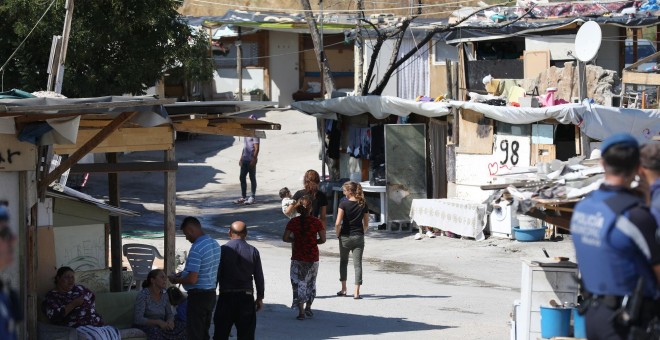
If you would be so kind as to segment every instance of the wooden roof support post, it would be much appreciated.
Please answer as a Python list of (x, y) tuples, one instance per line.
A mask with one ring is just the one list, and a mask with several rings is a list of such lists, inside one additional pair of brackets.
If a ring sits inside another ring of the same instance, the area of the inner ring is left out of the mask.
[(633, 59), (633, 63), (637, 62), (638, 60), (638, 29), (636, 28), (632, 28), (632, 43)]
[(102, 129), (93, 137), (72, 154), (55, 169), (47, 175), (45, 181), (40, 184), (40, 190), (45, 191), (49, 184), (56, 180), (65, 172), (105, 140), (110, 135), (120, 127), (124, 123), (133, 117), (138, 112), (123, 112), (118, 116), (109, 124)]
[[(109, 216), (110, 221), (111, 255), (111, 271), (110, 290), (114, 292), (122, 291), (123, 286), (122, 273), (122, 236), (121, 238), (122, 229), (121, 216)], [(120, 208), (120, 196), (119, 173), (108, 173), (109, 204)], [(117, 164), (117, 153), (107, 153), (106, 155), (108, 164)]]
[(19, 264), (21, 268), (19, 271), (21, 287), (20, 295), (25, 298), (21, 302), (25, 311), (25, 321), (23, 331), (24, 338), (32, 339), (37, 337), (37, 317), (38, 313), (37, 294), (37, 278), (36, 274), (37, 270), (38, 249), (37, 238), (37, 215), (38, 211), (36, 202), (30, 206), (32, 200), (30, 198), (31, 192), (34, 188), (30, 186), (30, 176), (26, 170), (19, 172), (19, 198), (18, 203), (19, 209), (19, 213), (17, 217), (19, 232), (18, 248), (21, 249)]
[[(174, 274), (176, 269), (175, 256), (176, 217), (176, 172), (165, 172), (164, 177), (165, 185), (164, 220), (164, 243), (165, 261), (164, 265), (165, 272), (169, 275)], [(165, 162), (175, 162), (175, 152), (174, 148), (165, 151)]]
[[(164, 209), (165, 221), (165, 273), (170, 274), (174, 274), (176, 271), (175, 252), (176, 246), (176, 172), (165, 172), (165, 205)], [(174, 151), (174, 147), (171, 149), (165, 151), (165, 162), (174, 162), (176, 158)]]

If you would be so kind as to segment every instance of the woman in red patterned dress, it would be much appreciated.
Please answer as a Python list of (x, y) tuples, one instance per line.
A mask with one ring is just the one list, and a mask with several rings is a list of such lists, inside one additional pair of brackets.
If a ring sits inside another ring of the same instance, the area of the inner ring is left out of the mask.
[(292, 308), (298, 308), (297, 320), (303, 320), (307, 317), (313, 317), (313, 313), (311, 307), (316, 294), (316, 280), (319, 264), (319, 254), (318, 245), (325, 243), (326, 239), (325, 230), (320, 220), (314, 216), (310, 216), (312, 209), (312, 199), (308, 196), (304, 196), (296, 202), (296, 211), (301, 215), (290, 220), (287, 225), (283, 237), (283, 241), (289, 243), (293, 243), (290, 272), (290, 276), (293, 293), (293, 301)]

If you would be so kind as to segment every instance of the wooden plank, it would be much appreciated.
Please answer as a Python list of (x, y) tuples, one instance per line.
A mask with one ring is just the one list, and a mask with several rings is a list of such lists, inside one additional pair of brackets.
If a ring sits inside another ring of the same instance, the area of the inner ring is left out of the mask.
[(467, 100), (467, 76), (466, 72), (467, 68), (467, 59), (465, 56), (465, 43), (459, 43), (458, 46), (458, 64), (460, 68), (458, 75), (458, 85), (459, 89), (458, 91), (457, 100)]
[(197, 118), (195, 119), (185, 120), (174, 123), (176, 125), (180, 125), (194, 127), (204, 127), (209, 126), (209, 120), (207, 119)]
[[(35, 338), (37, 334), (37, 320), (38, 310), (37, 282), (38, 258), (37, 222), (38, 212), (38, 204), (36, 203), (30, 207), (30, 217), (27, 221), (25, 237), (25, 253), (27, 258), (25, 263), (26, 295), (27, 299), (26, 304), (27, 320), (26, 325), (27, 333)], [(27, 171), (21, 171), (19, 174), (19, 193), (21, 200), (21, 214), (23, 214), (23, 204), (28, 203), (29, 188), (28, 181), (29, 176)]]
[(445, 60), (446, 82), (446, 88), (447, 98), (452, 100), (454, 99), (453, 90), (452, 65), (452, 61), (451, 59), (447, 59)]
[(70, 173), (111, 173), (134, 172), (176, 172), (178, 168), (178, 162), (173, 161), (171, 162), (141, 162), (119, 163), (106, 163), (84, 164), (77, 164), (71, 167)]
[[(51, 119), (63, 118), (67, 118), (85, 115), (89, 113), (74, 112), (76, 113), (55, 113), (51, 114), (37, 113), (20, 113), (22, 112), (14, 113), (15, 112), (6, 113), (0, 112), (0, 117), (15, 117), (15, 121), (18, 127), (22, 124), (39, 121), (43, 121)], [(2, 107), (0, 104), (0, 110)]]
[(101, 143), (116, 130), (126, 121), (133, 117), (138, 112), (123, 112), (110, 124), (99, 131), (95, 136), (90, 139), (74, 152), (55, 169), (46, 176), (46, 181), (41, 184), (42, 188), (46, 187), (57, 179), (74, 164), (76, 163)]
[(4, 116), (7, 113), (13, 113), (14, 116), (17, 113), (43, 112), (66, 111), (64, 110), (75, 111), (99, 109), (112, 109), (129, 108), (149, 106), (156, 106), (175, 103), (176, 99), (170, 98), (163, 99), (142, 99), (125, 101), (105, 102), (81, 103), (72, 104), (50, 105), (20, 106), (12, 106), (0, 105), (0, 117)]
[[(95, 153), (114, 152), (143, 151), (166, 150), (173, 147), (174, 137), (172, 126), (160, 126), (149, 128), (121, 128), (117, 130), (96, 146), (90, 151)], [(102, 130), (100, 129), (83, 129), (78, 132), (77, 144), (58, 144), (54, 145), (56, 154), (71, 154), (93, 138)]]
[[(632, 71), (636, 70), (638, 66), (648, 61), (656, 58), (660, 55), (660, 51), (659, 51), (652, 54), (637, 61), (625, 68), (624, 69), (624, 74), (625, 72), (626, 71)], [(632, 51), (636, 54), (635, 50)]]
[(230, 136), (236, 136), (253, 137), (266, 138), (265, 133), (262, 131), (246, 129), (242, 129), (230, 128), (228, 129), (220, 127), (193, 127), (181, 125), (177, 123), (175, 125), (175, 129), (180, 132), (196, 133), (201, 134), (223, 135)]
[[(79, 127), (80, 129), (89, 128), (101, 128), (108, 125), (108, 124), (112, 122), (112, 119), (91, 119), (83, 118), (80, 120)], [(131, 123), (127, 122), (121, 127), (123, 128), (134, 127), (141, 127), (137, 124)]]
[(7, 134), (0, 134), (0, 171), (22, 171), (35, 170), (37, 159), (37, 147), (33, 144), (26, 142), (20, 142), (15, 135)]
[[(167, 274), (174, 274), (176, 269), (175, 264), (175, 253), (176, 219), (176, 173), (172, 172), (168, 172), (164, 174), (165, 201), (164, 199), (164, 252), (164, 269)], [(174, 148), (165, 152), (165, 162), (174, 162), (176, 161)]]
[(492, 119), (486, 117), (482, 114), (471, 110), (461, 109), (460, 119), (459, 120), (458, 125), (460, 133), (459, 138), (459, 145), (456, 149), (457, 153), (470, 154), (493, 154), (493, 123)]
[(539, 74), (550, 67), (550, 50), (538, 51), (529, 51), (525, 50), (524, 53), (524, 79), (530, 79), (537, 78)]
[(555, 159), (556, 159), (556, 146), (552, 144), (531, 144), (531, 156), (530, 165), (533, 166), (540, 162), (548, 163)]
[(636, 84), (645, 85), (660, 86), (660, 74), (652, 73), (643, 73), (628, 71), (623, 70), (623, 76), (622, 83), (627, 84)]

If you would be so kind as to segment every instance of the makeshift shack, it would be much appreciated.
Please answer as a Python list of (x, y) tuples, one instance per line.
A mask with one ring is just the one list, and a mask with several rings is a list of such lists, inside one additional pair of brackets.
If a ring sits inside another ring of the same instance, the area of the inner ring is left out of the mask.
[[(319, 102), (307, 101), (293, 103), (292, 107), (302, 112), (315, 116), (323, 121), (320, 125), (323, 134), (328, 136), (327, 155), (334, 170), (329, 172), (334, 175), (333, 180), (344, 178), (363, 183), (364, 191), (383, 192), (380, 204), (371, 204), (370, 208), (380, 213), (383, 219), (377, 224), (386, 224), (388, 230), (405, 228), (409, 221), (410, 204), (414, 198), (446, 197), (445, 166), (445, 155), (448, 126), (446, 120), (440, 118), (450, 113), (445, 103), (432, 102), (417, 102), (393, 97), (377, 96), (335, 98)], [(330, 185), (330, 188), (340, 191), (340, 183)]]
[[(122, 287), (121, 216), (130, 212), (119, 208), (120, 200), (118, 173), (127, 171), (162, 172), (166, 183), (164, 196), (165, 266), (170, 272), (174, 270), (175, 205), (175, 172), (177, 168), (174, 151), (174, 127), (180, 126), (188, 132), (239, 135), (256, 135), (263, 132), (254, 129), (279, 129), (279, 125), (260, 121), (234, 119), (206, 113), (218, 110), (211, 102), (202, 107), (175, 105), (172, 100), (143, 97), (106, 97), (77, 99), (55, 98), (38, 98), (22, 91), (14, 90), (0, 95), (0, 143), (2, 150), (0, 157), (0, 200), (7, 200), (12, 218), (10, 226), (18, 236), (17, 256), (13, 267), (3, 273), (10, 284), (20, 290), (20, 300), (26, 307), (26, 322), (21, 324), (21, 333), (26, 338), (37, 338), (38, 295), (52, 281), (43, 279), (52, 275), (53, 267), (80, 262), (84, 269), (103, 270), (108, 267), (105, 261), (109, 242), (112, 274), (109, 288), (115, 292)], [(65, 190), (63, 176), (67, 171), (96, 172), (108, 173), (110, 204), (105, 203)], [(117, 162), (117, 152), (162, 150), (164, 162), (132, 163)], [(89, 153), (105, 153), (109, 162), (94, 164), (75, 164)], [(66, 251), (75, 239), (83, 244), (79, 259)], [(176, 117), (169, 117), (162, 105), (173, 105), (179, 110)], [(59, 163), (51, 163), (54, 153), (68, 156)], [(244, 104), (226, 102), (219, 105), (230, 105), (233, 113)], [(40, 259), (46, 261), (40, 266)]]
[[(293, 107), (301, 111), (321, 118), (333, 120), (340, 118), (360, 116), (368, 111), (372, 117), (382, 119), (391, 114), (406, 117), (411, 113), (436, 120), (448, 116), (452, 109), (458, 110), (458, 124), (451, 123), (451, 134), (435, 135), (429, 140), (429, 144), (437, 143), (435, 149), (439, 151), (446, 162), (446, 171), (435, 165), (435, 171), (428, 171), (429, 179), (434, 183), (447, 182), (447, 199), (437, 199), (417, 209), (411, 207), (408, 215), (415, 220), (417, 212), (424, 212), (423, 217), (430, 217), (434, 224), (418, 223), (477, 239), (483, 239), (490, 206), (486, 203), (497, 187), (482, 190), (483, 185), (497, 185), (507, 188), (511, 182), (521, 181), (520, 175), (556, 172), (550, 165), (557, 162), (557, 154), (564, 155), (566, 161), (583, 153), (579, 142), (581, 134), (599, 141), (616, 132), (628, 132), (638, 137), (640, 141), (650, 140), (660, 132), (660, 111), (654, 110), (625, 109), (589, 104), (570, 104), (539, 108), (521, 108), (460, 101), (422, 103), (389, 97), (368, 96), (338, 98), (317, 102), (296, 102)], [(581, 178), (597, 174), (597, 169), (586, 170), (592, 165), (576, 166), (581, 162), (577, 159), (566, 164), (562, 163), (564, 180), (568, 172), (587, 171), (571, 175)], [(399, 196), (395, 185), (387, 175), (386, 169), (387, 203)], [(422, 205), (424, 199), (444, 197), (430, 195), (431, 191), (427, 191), (426, 197), (413, 197), (408, 193), (403, 193), (413, 207), (418, 200)], [(524, 182), (535, 182), (546, 185), (556, 183), (558, 179), (524, 178)], [(463, 206), (474, 204), (466, 213), (454, 214), (457, 206)], [(551, 152), (564, 145), (573, 151), (566, 154)], [(408, 167), (420, 169), (425, 164), (423, 160)], [(415, 147), (405, 142), (404, 147), (410, 152)], [(388, 222), (398, 218), (394, 215), (390, 215)], [(542, 167), (539, 173), (538, 164), (549, 164)], [(548, 201), (546, 206), (559, 205)], [(547, 219), (567, 216), (560, 214)], [(579, 198), (588, 191), (574, 197)], [(559, 199), (568, 198), (560, 195)]]

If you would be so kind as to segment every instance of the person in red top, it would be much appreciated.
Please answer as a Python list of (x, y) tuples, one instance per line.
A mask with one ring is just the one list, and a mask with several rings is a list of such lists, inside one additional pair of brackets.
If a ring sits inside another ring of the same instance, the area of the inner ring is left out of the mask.
[(323, 225), (319, 219), (310, 215), (312, 210), (312, 199), (308, 196), (304, 196), (295, 203), (296, 211), (301, 215), (290, 220), (287, 225), (283, 235), (283, 242), (292, 243), (292, 252), (290, 272), (290, 276), (293, 293), (293, 301), (292, 308), (298, 308), (297, 320), (304, 320), (306, 316), (312, 318), (313, 314), (311, 307), (316, 294), (316, 281), (319, 265), (319, 254), (318, 245), (326, 242), (326, 233)]

